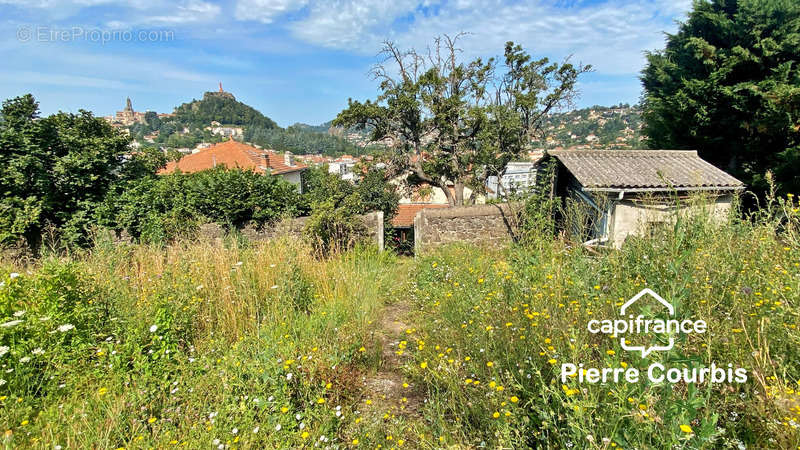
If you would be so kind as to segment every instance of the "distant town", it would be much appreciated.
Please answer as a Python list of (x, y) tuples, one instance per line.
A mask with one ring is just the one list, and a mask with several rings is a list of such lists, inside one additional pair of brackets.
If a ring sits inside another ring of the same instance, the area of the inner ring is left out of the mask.
[[(271, 121), (250, 107), (236, 100), (234, 94), (224, 90), (221, 81), (217, 90), (206, 92), (201, 100), (177, 107), (172, 113), (135, 110), (131, 98), (126, 99), (124, 108), (103, 118), (113, 126), (132, 136), (131, 151), (146, 147), (153, 147), (186, 155), (193, 155), (208, 150), (235, 152), (247, 147), (252, 154), (271, 155), (281, 154), (281, 161), (288, 161), (280, 173), (285, 177), (295, 178), (285, 169), (293, 167), (296, 160), (299, 168), (327, 166), (329, 172), (347, 181), (357, 182), (356, 167), (361, 163), (372, 163), (376, 154), (385, 150), (392, 142), (372, 142), (368, 130), (348, 129), (332, 126), (330, 122), (320, 125), (295, 124), (285, 130), (275, 125), (266, 127), (247, 118), (247, 113)], [(552, 114), (545, 120), (542, 135), (547, 137), (533, 142), (534, 148), (522, 160), (510, 163), (501, 177), (488, 177), (486, 197), (477, 198), (475, 203), (484, 203), (486, 199), (496, 199), (499, 191), (509, 192), (530, 189), (535, 182), (536, 164), (547, 150), (580, 149), (626, 149), (641, 148), (643, 138), (641, 132), (641, 112), (638, 106), (620, 104), (609, 107), (597, 106)], [(448, 204), (445, 195), (426, 183), (420, 183), (412, 188), (401, 200), (401, 204)], [(275, 146), (266, 136), (294, 136), (294, 142), (281, 142)], [(214, 113), (203, 114), (204, 105), (215, 102)], [(220, 144), (231, 140), (245, 145), (235, 147)], [(253, 164), (252, 168), (266, 167)], [(228, 114), (222, 111), (229, 107)]]

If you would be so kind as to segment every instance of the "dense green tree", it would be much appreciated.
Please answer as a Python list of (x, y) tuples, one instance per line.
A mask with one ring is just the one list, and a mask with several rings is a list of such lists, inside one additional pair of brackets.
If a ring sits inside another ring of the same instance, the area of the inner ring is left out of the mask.
[(736, 176), (758, 192), (765, 189), (765, 172), (772, 169), (783, 191), (798, 191), (800, 187), (800, 35), (800, 3), (795, 0), (697, 0), (686, 21), (680, 24), (678, 32), (667, 36), (666, 49), (647, 54), (648, 63), (641, 78), (645, 91), (643, 105), (644, 131), (652, 148), (697, 149), (701, 156)]
[(146, 111), (144, 119), (150, 133), (156, 130), (160, 129), (162, 123), (160, 118), (159, 118), (157, 113), (153, 111)]
[(336, 117), (335, 126), (370, 128), (374, 142), (389, 138), (396, 153), (393, 166), (397, 170), (411, 170), (417, 179), (441, 188), (451, 205), (460, 205), (473, 200), (464, 198), (465, 186), (477, 193), (484, 192), (487, 177), (503, 173), (508, 162), (520, 156), (543, 130), (542, 124), (547, 114), (567, 105), (575, 92), (575, 84), (580, 74), (591, 68), (587, 67), (552, 63), (547, 58), (533, 60), (521, 47), (510, 42), (505, 47), (505, 72), (498, 72), (495, 59), (484, 60), (480, 58), (465, 62), (459, 59), (460, 50), (456, 45), (458, 39), (445, 36), (436, 40), (428, 55), (424, 56), (413, 50), (403, 51), (390, 42), (386, 43), (383, 51), (386, 62), (374, 66), (373, 74), (380, 82), (380, 94), (375, 101), (362, 102), (350, 100), (347, 108)]
[(124, 162), (122, 156), (128, 149), (129, 138), (116, 130), (103, 120), (93, 117), (91, 113), (81, 110), (78, 114), (60, 113), (44, 118), (39, 118), (37, 101), (30, 94), (3, 102), (0, 116), (0, 243), (7, 243), (23, 240), (34, 249), (40, 243), (42, 231), (46, 226), (54, 226), (67, 241), (83, 243), (94, 207), (104, 199), (111, 185), (117, 179)]

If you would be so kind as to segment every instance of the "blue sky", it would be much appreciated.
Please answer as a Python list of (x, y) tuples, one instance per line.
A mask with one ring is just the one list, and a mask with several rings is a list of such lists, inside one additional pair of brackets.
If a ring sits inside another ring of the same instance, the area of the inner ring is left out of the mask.
[(171, 112), (174, 107), (217, 88), (218, 83), (283, 126), (298, 122), (317, 124), (331, 119), (346, 105), (348, 97), (363, 99), (375, 97), (376, 85), (367, 75), (383, 40), (393, 40), (401, 47), (424, 48), (437, 34), (471, 33), (462, 42), (466, 57), (501, 55), (505, 41), (515, 41), (534, 54), (560, 60), (572, 54), (572, 61), (593, 65), (596, 71), (582, 78), (577, 106), (637, 103), (641, 90), (637, 76), (644, 63), (643, 51), (663, 48), (664, 32), (672, 32), (691, 6), (691, 0), (231, 0), (221, 1), (187, 0), (0, 0), (0, 98), (4, 99), (30, 92), (36, 96), (43, 112), (90, 110), (101, 116), (122, 108), (129, 95), (136, 110)]

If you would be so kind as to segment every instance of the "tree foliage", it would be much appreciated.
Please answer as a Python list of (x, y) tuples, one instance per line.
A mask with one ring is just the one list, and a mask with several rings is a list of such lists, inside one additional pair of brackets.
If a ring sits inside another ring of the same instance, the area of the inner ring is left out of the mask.
[(44, 118), (39, 117), (38, 104), (31, 94), (4, 101), (0, 115), (0, 229), (0, 245), (24, 241), (34, 249), (40, 244), (42, 232), (46, 226), (52, 226), (68, 240), (78, 242), (85, 238), (87, 226), (94, 209), (105, 197), (112, 184), (118, 179), (124, 165), (123, 155), (127, 150), (129, 138), (115, 130), (103, 120), (93, 117), (91, 113), (81, 110), (78, 114), (60, 113)]
[(705, 0), (696, 2), (686, 21), (681, 23), (676, 34), (668, 35), (665, 49), (647, 55), (648, 63), (641, 76), (645, 91), (643, 104), (645, 125), (644, 130), (650, 146), (656, 148), (697, 149), (702, 157), (733, 174), (759, 192), (766, 191), (765, 172), (772, 169), (783, 191), (797, 191), (800, 187), (800, 132), (800, 67), (797, 62), (800, 51), (800, 3), (792, 0)]
[(397, 171), (411, 170), (417, 179), (441, 188), (451, 205), (461, 205), (475, 199), (464, 199), (464, 188), (468, 187), (478, 194), (485, 192), (485, 182), (489, 176), (503, 174), (507, 163), (523, 154), (533, 139), (542, 134), (542, 123), (547, 114), (569, 104), (576, 92), (575, 85), (579, 76), (589, 70), (589, 66), (553, 63), (546, 58), (535, 60), (518, 45), (507, 42), (504, 56), (505, 70), (500, 71), (494, 58), (462, 61), (457, 43), (459, 35), (453, 38), (446, 36), (436, 39), (426, 55), (413, 50), (401, 51), (394, 43), (386, 42), (383, 49), (384, 61), (373, 67), (373, 75), (379, 82), (380, 95), (373, 101), (362, 102), (349, 100), (348, 107), (337, 116), (334, 126), (371, 128), (373, 141), (390, 140), (396, 153), (392, 167)]
[(343, 154), (358, 155), (369, 153), (370, 149), (358, 147), (341, 137), (331, 135), (312, 127), (299, 124), (295, 124), (285, 129), (279, 128), (261, 128), (253, 127), (244, 129), (244, 140), (268, 148), (281, 152), (289, 151), (295, 154), (321, 154), (331, 156), (338, 156)]
[(108, 199), (106, 209), (113, 212), (105, 225), (127, 231), (132, 237), (150, 241), (160, 241), (193, 232), (196, 225), (207, 222), (215, 222), (227, 227), (236, 228), (251, 222), (261, 225), (272, 223), (284, 216), (295, 216), (299, 214), (302, 202), (295, 186), (278, 177), (265, 176), (247, 170), (218, 168), (188, 174), (178, 173), (138, 179), (130, 184), (120, 195)]
[(382, 211), (384, 215), (384, 228), (387, 234), (390, 230), (391, 219), (396, 215), (400, 197), (395, 186), (388, 182), (386, 171), (375, 169), (367, 170), (357, 185), (353, 184), (327, 172), (327, 167), (309, 169), (306, 174), (306, 188), (307, 192), (305, 200), (311, 208), (311, 216), (305, 230), (318, 250), (325, 254), (334, 251), (348, 248), (363, 237), (366, 231), (362, 221), (356, 216), (375, 211)]

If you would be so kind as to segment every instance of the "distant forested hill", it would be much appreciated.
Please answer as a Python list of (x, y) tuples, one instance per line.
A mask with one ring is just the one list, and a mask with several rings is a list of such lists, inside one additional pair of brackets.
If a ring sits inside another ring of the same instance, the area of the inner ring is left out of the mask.
[(331, 156), (338, 156), (344, 154), (358, 155), (366, 153), (365, 149), (357, 146), (342, 137), (329, 134), (330, 123), (317, 126), (298, 123), (285, 129), (281, 128), (271, 119), (252, 107), (235, 99), (233, 95), (227, 92), (207, 92), (201, 100), (194, 100), (176, 107), (172, 116), (159, 116), (154, 113), (146, 113), (145, 123), (137, 123), (128, 127), (132, 136), (144, 146), (157, 146), (169, 148), (192, 148), (201, 143), (216, 143), (228, 138), (213, 133), (209, 128), (214, 121), (225, 127), (241, 128), (242, 134), (238, 139), (278, 151), (290, 151), (296, 154), (314, 154), (319, 153)]
[[(619, 149), (632, 148), (639, 148), (643, 147), (641, 130), (642, 124), (640, 107), (626, 104), (621, 104), (609, 107), (596, 106), (550, 115), (545, 121), (544, 130), (546, 138), (532, 143), (536, 148), (574, 147)], [(338, 136), (359, 147), (375, 145), (369, 142), (370, 134), (368, 130), (331, 128), (330, 121), (317, 127), (306, 126)]]
[(597, 106), (551, 115), (546, 119), (544, 129), (546, 138), (540, 141), (535, 141), (534, 145), (541, 148), (572, 147), (603, 148), (639, 148), (643, 145), (641, 131), (642, 123), (640, 107), (621, 104), (612, 107)]
[(302, 124), (296, 124), (284, 129), (246, 128), (244, 135), (244, 140), (261, 146), (279, 151), (290, 151), (296, 154), (321, 154), (329, 156), (337, 156), (345, 154), (360, 155), (368, 153), (368, 149), (358, 146), (342, 137), (329, 134), (327, 127)]
[(183, 104), (175, 109), (175, 120), (180, 123), (191, 127), (200, 128), (207, 126), (213, 121), (226, 125), (231, 125), (269, 129), (280, 128), (274, 121), (257, 110), (235, 99), (232, 95), (225, 93), (207, 92), (202, 99)]

